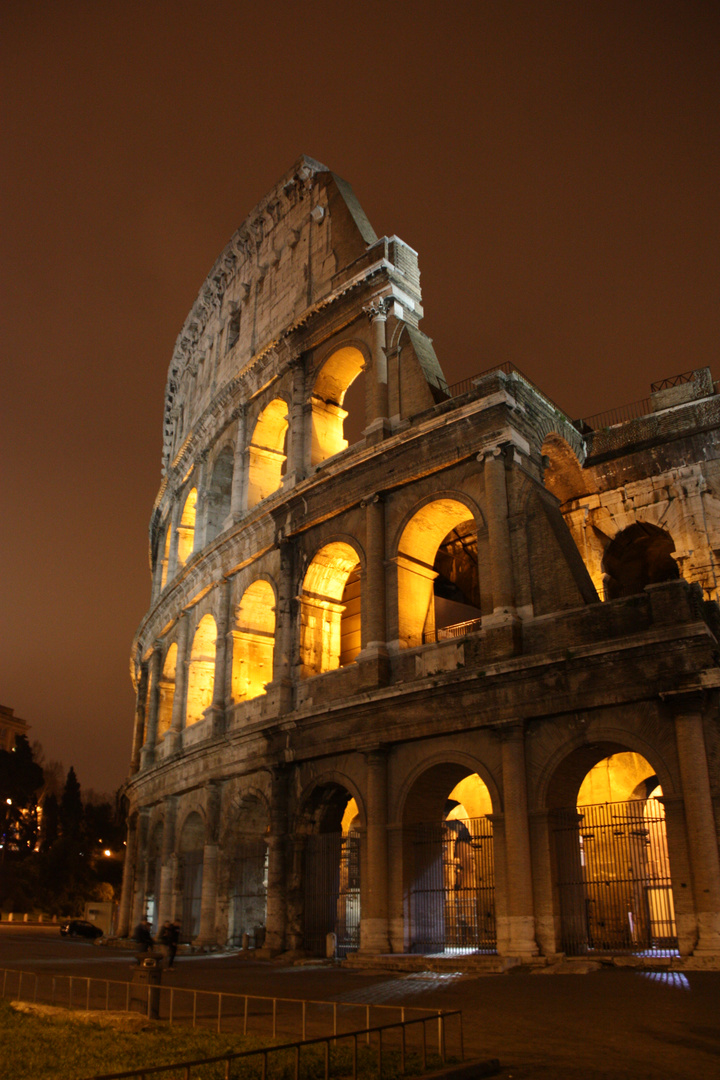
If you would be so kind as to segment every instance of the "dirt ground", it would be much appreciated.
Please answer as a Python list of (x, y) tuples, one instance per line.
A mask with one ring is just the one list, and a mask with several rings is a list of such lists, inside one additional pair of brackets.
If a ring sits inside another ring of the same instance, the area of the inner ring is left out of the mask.
[[(522, 969), (503, 975), (471, 975), (458, 972), (390, 972), (377, 969), (362, 971), (345, 970), (341, 965), (290, 965), (281, 961), (258, 962), (240, 954), (178, 957), (174, 973), (163, 972), (163, 984), (227, 992), (328, 1000), (418, 1005), (463, 1011), (466, 1056), (501, 1059), (501, 1076), (511, 1080), (703, 1080), (720, 1076), (720, 972), (669, 972), (604, 967), (588, 974), (534, 974)], [(96, 947), (30, 931), (0, 934), (0, 965), (52, 974), (68, 973), (96, 978), (128, 979), (131, 956), (120, 949)]]

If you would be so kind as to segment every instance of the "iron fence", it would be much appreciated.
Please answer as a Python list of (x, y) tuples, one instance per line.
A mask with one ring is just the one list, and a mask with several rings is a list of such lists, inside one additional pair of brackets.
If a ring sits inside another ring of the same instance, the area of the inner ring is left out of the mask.
[(570, 955), (597, 952), (675, 951), (678, 947), (663, 806), (656, 798), (579, 807), (557, 812), (555, 835), (563, 950)]
[(304, 945), (309, 952), (317, 956), (325, 956), (327, 935), (333, 932), (336, 936), (336, 956), (343, 957), (359, 948), (360, 940), (360, 833), (352, 830), (346, 834), (338, 833), (316, 834), (308, 836), (305, 852), (305, 894)]

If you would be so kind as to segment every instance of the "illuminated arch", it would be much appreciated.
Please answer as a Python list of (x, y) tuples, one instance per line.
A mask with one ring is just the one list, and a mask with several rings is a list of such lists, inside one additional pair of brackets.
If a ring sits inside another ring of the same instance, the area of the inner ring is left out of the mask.
[(288, 425), (287, 404), (283, 399), (275, 399), (261, 412), (254, 429), (249, 449), (247, 505), (250, 509), (281, 486), (283, 468), (286, 462), (285, 445)]
[(210, 484), (207, 493), (207, 508), (206, 541), (209, 542), (222, 532), (231, 507), (231, 500), (233, 477), (234, 455), (231, 447), (226, 446), (219, 454), (214, 464)]
[(308, 677), (352, 663), (358, 655), (361, 645), (360, 589), (360, 560), (357, 552), (348, 542), (336, 541), (325, 546), (317, 552), (305, 575), (301, 598), (301, 632), (300, 645), (302, 677)]
[[(399, 638), (402, 646), (409, 647), (422, 645), (424, 633), (436, 632), (441, 625), (469, 622), (480, 617), (479, 581), (477, 565), (477, 532), (473, 511), (459, 500), (448, 497), (434, 500), (421, 507), (406, 525), (400, 538), (397, 557)], [(457, 597), (442, 607), (461, 616), (456, 619), (445, 617), (445, 612), (436, 610), (436, 581), (440, 576), (457, 590)], [(454, 548), (465, 548), (467, 556), (461, 573), (444, 573), (441, 564), (452, 560)]]
[(203, 719), (205, 712), (212, 703), (214, 684), (217, 629), (213, 615), (207, 614), (200, 620), (193, 639), (187, 679), (186, 727)]
[(311, 398), (312, 420), (311, 465), (315, 465), (347, 448), (348, 444), (343, 432), (343, 425), (348, 413), (342, 407), (345, 395), (352, 384), (365, 368), (365, 358), (360, 350), (353, 346), (346, 346), (334, 352), (325, 362), (318, 373)]
[(258, 580), (251, 584), (246, 590), (237, 609), (234, 629), (232, 633), (233, 642), (232, 663), (232, 699), (234, 703), (255, 698), (266, 692), (266, 685), (273, 679), (273, 664), (275, 625), (275, 593), (267, 580)]
[(197, 491), (194, 487), (189, 493), (185, 501), (180, 522), (177, 529), (178, 535), (178, 552), (177, 556), (178, 568), (182, 568), (190, 558), (193, 552), (195, 531)]
[(177, 655), (177, 643), (172, 643), (168, 649), (163, 667), (159, 685), (158, 722), (157, 731), (157, 739), (160, 740), (171, 727), (174, 700), (176, 677)]

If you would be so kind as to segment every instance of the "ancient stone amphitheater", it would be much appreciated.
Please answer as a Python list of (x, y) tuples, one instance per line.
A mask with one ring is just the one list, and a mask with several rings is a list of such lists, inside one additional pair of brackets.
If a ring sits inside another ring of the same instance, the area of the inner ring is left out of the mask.
[(127, 800), (130, 820), (119, 932), (126, 934), (146, 911), (155, 925), (176, 918), (188, 943), (315, 955), (415, 954), (499, 956), (505, 962), (568, 953), (720, 956), (720, 793), (718, 556), (720, 549), (719, 395), (707, 367), (656, 384), (648, 400), (575, 423), (521, 372), (506, 364), (449, 388), (431, 342), (419, 327), (423, 315), (417, 253), (396, 236), (377, 238), (349, 185), (317, 162), (303, 156), (251, 213), (216, 260), (180, 333), (170, 363), (163, 421), (163, 477), (149, 526), (153, 596), (131, 650), (137, 705)]

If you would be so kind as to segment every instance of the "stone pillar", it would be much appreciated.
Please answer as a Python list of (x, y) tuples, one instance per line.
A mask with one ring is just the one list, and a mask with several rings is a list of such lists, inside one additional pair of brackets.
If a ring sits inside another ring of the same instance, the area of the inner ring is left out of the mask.
[(387, 753), (383, 748), (366, 754), (367, 774), (367, 824), (365, 832), (366, 856), (363, 876), (361, 880), (361, 951), (365, 953), (386, 953), (390, 952), (388, 926), (388, 853), (387, 818), (388, 806), (387, 777)]
[(120, 938), (128, 937), (134, 928), (130, 926), (131, 920), (137, 857), (138, 823), (137, 815), (133, 815), (128, 824), (128, 828), (123, 873), (121, 899), (119, 908), (117, 933)]
[(178, 567), (178, 554), (179, 536), (178, 527), (181, 519), (183, 507), (178, 497), (179, 493), (176, 490), (173, 495), (174, 499), (170, 516), (171, 538), (170, 548), (168, 556), (168, 567), (166, 581), (166, 585), (174, 578), (177, 573)]
[(149, 692), (147, 696), (146, 733), (141, 753), (141, 769), (150, 768), (154, 762), (154, 752), (157, 739), (157, 734), (160, 692), (160, 683), (162, 672), (162, 643), (158, 640), (155, 645), (148, 664), (148, 686)]
[(535, 926), (530, 851), (527, 790), (524, 748), (524, 733), (522, 724), (515, 724), (502, 735), (502, 762), (507, 888), (508, 943), (505, 950), (508, 955), (536, 955), (538, 951), (535, 935)]
[(207, 799), (205, 833), (205, 840), (203, 852), (203, 866), (200, 923), (197, 944), (216, 944), (216, 911), (218, 876), (218, 843), (221, 803), (221, 785), (215, 782), (207, 785)]
[(407, 871), (405, 865), (405, 850), (408, 843), (402, 824), (388, 825), (388, 865), (393, 868), (388, 878), (388, 924), (391, 952), (396, 953), (405, 953), (408, 942), (408, 929), (410, 922), (409, 908), (404, 882)]
[(228, 650), (229, 616), (231, 586), (227, 580), (223, 580), (218, 587), (219, 591), (217, 611), (217, 628), (212, 708), (213, 724), (214, 733), (219, 733), (225, 730), (225, 709), (226, 699), (225, 694), (227, 679)]
[(130, 770), (131, 774), (135, 774), (140, 766), (141, 752), (143, 744), (147, 742), (148, 730), (147, 726), (148, 720), (146, 713), (146, 705), (148, 685), (148, 664), (141, 664), (136, 694), (135, 718)]
[(131, 923), (131, 932), (146, 914), (146, 899), (145, 894), (146, 880), (147, 846), (150, 808), (140, 808), (138, 815), (137, 841)]
[(173, 907), (172, 898), (173, 885), (176, 869), (175, 841), (177, 814), (177, 799), (171, 796), (165, 799), (164, 821), (161, 860), (160, 891), (158, 907), (158, 925), (162, 925), (166, 921), (172, 919)]
[(233, 473), (231, 495), (231, 514), (236, 522), (242, 515), (245, 504), (246, 475), (245, 464), (246, 436), (246, 411), (245, 406), (240, 406), (234, 413), (237, 419), (237, 433), (234, 451)]
[(195, 520), (195, 525), (193, 533), (193, 548), (188, 560), (196, 553), (202, 550), (205, 545), (207, 526), (208, 498), (207, 485), (207, 459), (208, 451), (204, 450), (199, 456), (196, 462), (197, 472), (197, 479), (196, 484), (197, 494)]
[(295, 636), (294, 629), (295, 617), (294, 544), (292, 540), (281, 538), (278, 542), (280, 558), (276, 620), (275, 643), (273, 658), (273, 683), (278, 686), (280, 695), (279, 704), (281, 714), (292, 710), (292, 674), (295, 645)]
[(679, 697), (674, 703), (676, 739), (682, 786), (695, 907), (697, 915), (698, 937), (694, 955), (720, 956), (720, 862), (710, 786), (702, 716), (703, 694), (687, 694)]
[(179, 619), (177, 638), (177, 650), (175, 688), (173, 701), (171, 729), (165, 735), (168, 756), (180, 750), (181, 734), (185, 724), (186, 693), (187, 685), (189, 617), (183, 612)]
[(384, 649), (386, 641), (385, 535), (385, 513), (383, 496), (377, 493), (364, 501), (366, 517), (366, 542), (367, 560), (365, 588), (366, 592), (366, 600), (363, 606), (367, 619), (367, 629), (362, 633), (365, 643), (364, 648)]
[(511, 551), (504, 453), (499, 446), (484, 454), (484, 474), (489, 546), (490, 550), (493, 603), (494, 614), (514, 613), (515, 604), (512, 559)]
[(386, 350), (386, 327), (387, 315), (391, 302), (390, 298), (379, 298), (363, 309), (371, 322), (372, 342), (372, 370), (370, 374), (371, 386), (369, 395), (370, 407), (369, 423), (365, 431), (365, 438), (372, 442), (384, 438), (389, 429), (388, 412), (388, 370)]
[(288, 431), (287, 466), (283, 484), (288, 486), (299, 481), (305, 477), (307, 470), (306, 448), (308, 444), (308, 437), (306, 433), (306, 419), (308, 415), (305, 398), (305, 370), (303, 358), (299, 357), (291, 362), (289, 366), (292, 372), (292, 396), (288, 419), (289, 423)]
[(286, 859), (286, 844), (288, 832), (288, 793), (289, 775), (287, 769), (279, 768), (274, 771), (272, 778), (270, 813), (270, 831), (268, 837), (268, 880), (267, 887), (266, 948), (274, 954), (284, 951), (286, 947), (287, 902), (286, 887), (287, 874)]

